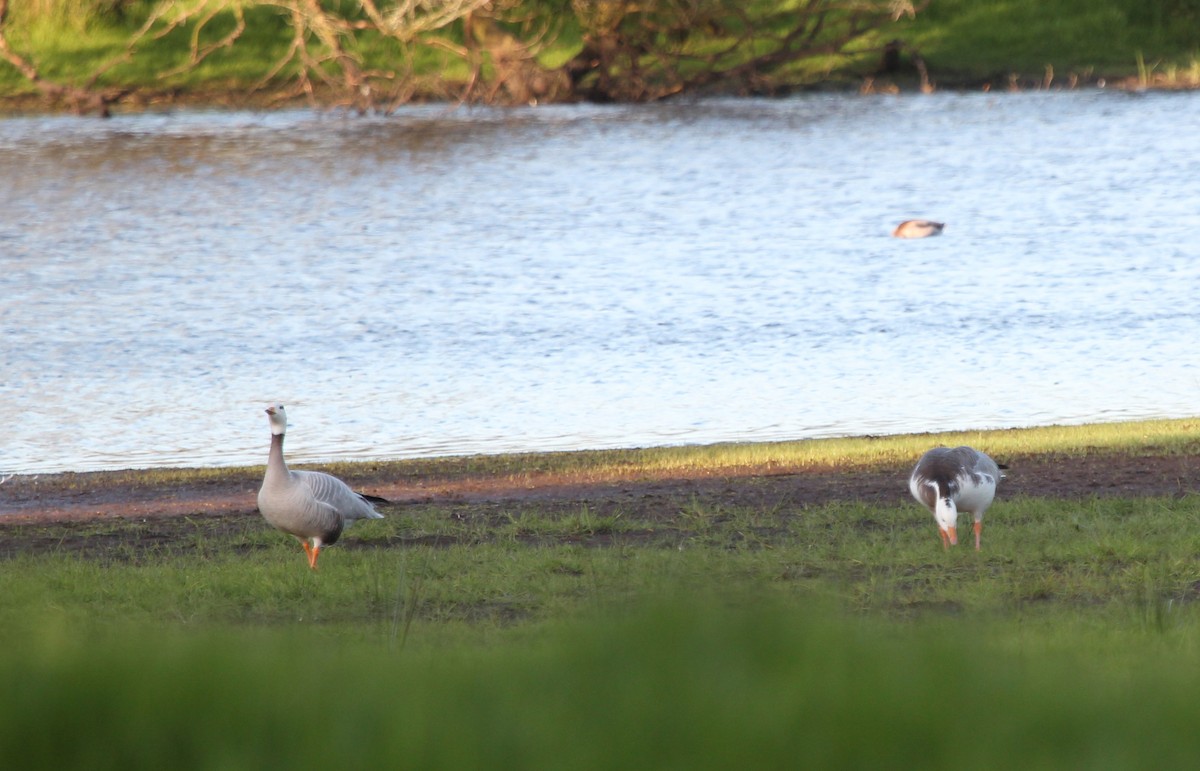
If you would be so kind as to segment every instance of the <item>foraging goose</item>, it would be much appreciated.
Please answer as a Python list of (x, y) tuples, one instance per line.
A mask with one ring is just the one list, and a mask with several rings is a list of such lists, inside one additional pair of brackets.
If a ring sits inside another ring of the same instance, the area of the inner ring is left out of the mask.
[(892, 233), (893, 236), (899, 238), (921, 238), (940, 235), (944, 227), (944, 223), (937, 222), (926, 220), (908, 220), (899, 224)]
[(1000, 466), (985, 454), (967, 446), (954, 448), (939, 447), (930, 450), (921, 457), (911, 475), (909, 482), (909, 489), (914, 498), (933, 513), (940, 531), (944, 548), (957, 544), (956, 525), (959, 509), (974, 515), (975, 549), (980, 550), (982, 520), (984, 513), (992, 502), (1001, 476)]
[(326, 473), (310, 471), (292, 471), (287, 468), (283, 455), (283, 443), (287, 422), (284, 405), (276, 404), (266, 408), (272, 436), (265, 476), (258, 495), (258, 507), (266, 521), (274, 527), (299, 539), (308, 556), (310, 567), (315, 571), (319, 553), (322, 548), (336, 543), (344, 528), (357, 519), (382, 519), (370, 500), (384, 501), (378, 498), (370, 499), (355, 492), (342, 481)]

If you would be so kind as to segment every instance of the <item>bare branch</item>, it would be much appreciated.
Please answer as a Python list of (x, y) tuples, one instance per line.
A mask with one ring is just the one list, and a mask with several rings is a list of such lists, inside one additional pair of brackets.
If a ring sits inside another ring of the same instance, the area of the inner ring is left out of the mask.
[[(187, 63), (159, 75), (160, 79), (187, 71), (197, 66), (215, 51), (230, 47), (244, 33), (246, 26), (243, 9), (240, 3), (218, 3), (211, 8), (208, 13), (198, 21), (192, 33), (190, 45), (190, 56)], [(220, 39), (208, 45), (201, 46), (200, 39), (205, 28), (227, 7), (231, 7), (236, 21), (234, 29)]]
[[(656, 2), (626, 0), (574, 0), (573, 7), (585, 31), (584, 49), (565, 68), (581, 94), (594, 99), (625, 101), (650, 101), (720, 83), (742, 85), (752, 90), (772, 89), (778, 73), (794, 63), (815, 56), (843, 54), (864, 35), (892, 19), (898, 0), (803, 0), (785, 5), (749, 4), (735, 0), (660, 0)], [(908, 2), (902, 10), (916, 12), (918, 6)]]

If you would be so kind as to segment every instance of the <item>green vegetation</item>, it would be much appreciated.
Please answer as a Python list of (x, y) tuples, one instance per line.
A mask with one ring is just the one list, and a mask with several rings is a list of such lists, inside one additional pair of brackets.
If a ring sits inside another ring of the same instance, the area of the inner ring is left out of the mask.
[(1165, 85), (1198, 84), (1200, 71), (1200, 3), (1190, 0), (1018, 0), (994, 1), (968, 0), (934, 0), (915, 22), (898, 30), (899, 36), (924, 54), (932, 73), (950, 73), (970, 79), (1004, 79), (1010, 72), (1040, 79), (1051, 73), (1059, 86), (1067, 83), (1072, 74), (1089, 79), (1099, 77), (1121, 78), (1137, 75), (1139, 57), (1150, 63)]
[[(43, 79), (77, 88), (142, 92), (143, 99), (165, 94), (175, 98), (219, 99), (260, 89), (265, 98), (372, 83), (395, 99), (460, 97), (477, 63), (483, 77), (471, 98), (499, 98), (506, 88), (514, 101), (525, 101), (534, 78), (503, 71), (496, 49), (476, 61), (461, 19), (413, 36), (366, 31), (367, 20), (360, 7), (326, 3), (328, 19), (309, 18), (303, 27), (304, 55), (292, 46), (298, 38), (291, 25), (304, 16), (299, 3), (241, 3), (228, 0), (177, 0), (165, 6), (150, 0), (8, 0), (7, 21), (0, 12), (0, 28), (14, 52), (36, 67)], [(932, 0), (913, 16), (905, 14), (863, 34), (849, 33), (844, 44), (819, 46), (808, 55), (725, 84), (732, 92), (771, 92), (823, 84), (852, 87), (874, 78), (911, 83), (917, 77), (912, 65), (919, 58), (938, 87), (1004, 85), (1068, 87), (1104, 78), (1171, 87), (1193, 87), (1200, 83), (1200, 4), (1193, 0)], [(733, 67), (728, 53), (740, 29), (736, 22), (746, 4), (700, 3), (695, 29), (676, 27), (689, 19), (673, 5), (636, 4), (615, 12), (617, 4), (589, 5), (517, 0), (494, 5), (498, 27), (475, 31), (485, 49), (501, 33), (546, 72), (563, 76), (589, 36), (605, 35), (612, 14), (645, 15), (653, 22), (621, 34), (637, 51), (664, 41), (635, 39), (656, 29), (669, 29), (667, 47), (647, 59), (676, 61), (664, 82), (598, 86), (610, 98), (656, 98), (674, 93), (671, 79), (709, 83), (702, 70)], [(38, 90), (8, 57), (0, 57), (0, 96), (32, 95)], [(744, 9), (769, 25), (794, 23), (788, 4), (754, 3)], [(613, 81), (646, 76), (641, 65), (615, 58), (601, 80)], [(884, 44), (901, 40), (900, 70), (886, 75), (879, 71)], [(740, 56), (760, 56), (769, 51), (770, 28)], [(321, 34), (332, 21), (347, 26), (337, 33), (337, 52)], [(542, 95), (544, 99), (565, 98), (561, 82)], [(146, 26), (158, 8), (170, 8), (153, 25)], [(822, 24), (834, 28), (843, 14)], [(144, 26), (151, 33), (132, 42)], [(463, 8), (480, 4), (462, 0)]]
[[(746, 505), (738, 496), (681, 498), (652, 511), (636, 504), (599, 510), (528, 498), (464, 508), (434, 501), (391, 509), (388, 519), (357, 524), (314, 574), (295, 545), (252, 516), (231, 531), (201, 517), (184, 520), (174, 540), (160, 540), (140, 521), (96, 521), (83, 533), (88, 540), (117, 539), (122, 545), (92, 553), (66, 544), (81, 531), (50, 523), (21, 525), (47, 546), (0, 561), (1, 605), (0, 765), (17, 768), (249, 768), (276, 767), (559, 768), (897, 767), (946, 768), (1181, 767), (1200, 754), (1200, 739), (1187, 722), (1200, 680), (1200, 497), (1025, 498), (1002, 495), (985, 520), (983, 551), (941, 549), (930, 517), (915, 504)], [(1084, 455), (1195, 454), (1195, 421), (1159, 421), (1101, 426), (762, 445), (422, 461), (442, 475), (512, 474), (529, 459), (582, 479), (653, 466), (695, 470), (779, 462), (859, 468), (911, 458), (932, 441), (966, 439), (995, 453)]]
[[(139, 88), (156, 93), (182, 88), (213, 92), (248, 89), (267, 75), (272, 65), (286, 54), (290, 35), (280, 12), (262, 5), (245, 10), (246, 26), (240, 46), (228, 48), (190, 68), (189, 62), (194, 25), (185, 25), (159, 38), (143, 40), (129, 56), (124, 55), (132, 38), (150, 17), (155, 2), (91, 3), (84, 0), (14, 0), (7, 36), (14, 50), (27, 53), (47, 80), (83, 85), (99, 72), (98, 85), (114, 87)], [(0, 94), (34, 93), (34, 86), (14, 67), (0, 59)], [(221, 14), (205, 30), (212, 43), (229, 33), (236, 23), (231, 14)]]

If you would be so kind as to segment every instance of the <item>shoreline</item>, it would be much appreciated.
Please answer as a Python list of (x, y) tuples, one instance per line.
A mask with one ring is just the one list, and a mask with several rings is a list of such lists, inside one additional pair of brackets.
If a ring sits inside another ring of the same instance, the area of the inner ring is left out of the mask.
[[(337, 472), (356, 489), (389, 499), (379, 508), (395, 532), (384, 537), (344, 539), (338, 549), (472, 547), (526, 518), (550, 522), (630, 522), (637, 526), (571, 529), (559, 534), (541, 534), (535, 529), (516, 537), (531, 544), (567, 543), (583, 548), (670, 547), (688, 526), (688, 511), (755, 511), (784, 520), (831, 507), (910, 510), (915, 523), (927, 515), (910, 497), (907, 480), (912, 465), (907, 461), (865, 466), (807, 467), (765, 464), (716, 470), (635, 472), (595, 479), (550, 472), (527, 475), (507, 475), (483, 472), (455, 477), (399, 478), (389, 466), (376, 466), (353, 475)], [(193, 552), (199, 543), (230, 543), (235, 550), (257, 548), (245, 544), (273, 531), (257, 511), (256, 499), (261, 470), (244, 468), (187, 481), (164, 481), (153, 472), (88, 472), (0, 485), (0, 560), (58, 558), (123, 564), (160, 554)], [(1184, 499), (1200, 490), (1200, 454), (1183, 454), (1165, 449), (1155, 452), (1028, 453), (1003, 455), (1007, 470), (998, 495), (999, 509), (1047, 499), (1058, 501), (1066, 524), (1073, 511), (1102, 498)], [(445, 528), (407, 530), (406, 520), (446, 522)], [(463, 534), (464, 523), (475, 523), (469, 534)]]
[[(585, 506), (596, 509), (638, 508), (642, 501), (664, 498), (684, 502), (691, 498), (777, 499), (803, 508), (844, 501), (894, 506), (908, 501), (907, 478), (911, 462), (892, 460), (874, 463), (816, 464), (772, 461), (714, 468), (612, 469), (599, 473), (578, 469), (469, 469), (469, 458), (462, 469), (402, 461), (387, 463), (324, 464), (357, 489), (389, 499), (393, 512), (413, 505), (434, 505), (448, 508), (486, 506)], [(160, 469), (82, 472), (8, 477), (0, 487), (0, 533), (15, 525), (240, 517), (256, 516), (256, 497), (263, 467), (239, 467), (224, 469)], [(1075, 499), (1095, 496), (1180, 497), (1200, 491), (1200, 457), (1166, 448), (1134, 451), (1098, 448), (1080, 455), (1057, 451), (1009, 453), (999, 457), (1009, 467), (1002, 488), (1004, 498), (1025, 497)]]
[[(784, 442), (484, 456), (378, 462), (296, 464), (332, 472), (356, 489), (389, 500), (380, 507), (392, 534), (372, 539), (348, 538), (345, 549), (472, 546), (493, 537), (504, 537), (518, 521), (624, 523), (630, 526), (569, 527), (549, 535), (534, 528), (515, 537), (531, 543), (568, 543), (587, 548), (663, 546), (689, 527), (689, 512), (751, 511), (769, 519), (865, 509), (922, 512), (908, 491), (908, 475), (920, 452), (938, 444), (973, 444), (1007, 466), (997, 501), (1015, 510), (1050, 499), (1065, 517), (1102, 499), (1182, 500), (1200, 491), (1200, 417), (1168, 420)], [(62, 557), (124, 563), (155, 554), (192, 551), (209, 540), (243, 545), (272, 531), (256, 509), (264, 466), (220, 468), (101, 471), (7, 477), (0, 485), (0, 559)], [(407, 522), (444, 523), (409, 530)]]
[[(998, 94), (1037, 92), (1109, 91), (1126, 93), (1200, 91), (1200, 82), (1180, 82), (1158, 74), (1148, 80), (1132, 74), (1113, 77), (1096, 76), (1085, 79), (1072, 77), (1046, 80), (1045, 76), (1011, 73), (986, 77), (947, 77), (930, 90), (923, 90), (918, 82), (905, 80), (845, 79), (783, 89), (771, 94), (750, 94), (711, 92), (679, 96), (680, 101), (699, 101), (715, 98), (755, 99), (783, 99), (812, 94), (835, 93), (864, 96), (912, 96), (931, 95), (939, 92), (966, 93), (980, 92)], [(121, 99), (111, 104), (111, 113), (99, 117), (179, 110), (216, 110), (264, 112), (305, 108), (318, 111), (355, 110), (340, 99), (327, 95), (296, 95), (292, 90), (251, 93), (227, 89), (165, 90), (131, 88)], [(85, 117), (96, 115), (61, 101), (55, 102), (40, 93), (0, 94), (0, 119), (74, 114)], [(365, 111), (369, 113), (390, 114), (407, 106), (433, 104), (457, 105), (461, 103), (431, 95), (418, 97), (392, 108)], [(556, 101), (530, 105), (470, 104), (516, 110), (567, 104), (586, 104), (580, 101)]]

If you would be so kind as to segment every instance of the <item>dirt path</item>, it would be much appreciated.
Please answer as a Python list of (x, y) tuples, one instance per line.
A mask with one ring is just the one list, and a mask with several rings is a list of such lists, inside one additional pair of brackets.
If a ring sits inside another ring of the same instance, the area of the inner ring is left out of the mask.
[[(356, 488), (388, 498), (400, 512), (407, 504), (432, 503), (467, 514), (470, 510), (533, 506), (546, 510), (576, 511), (584, 504), (600, 516), (616, 510), (649, 522), (676, 518), (681, 507), (694, 500), (704, 504), (800, 508), (836, 501), (856, 501), (887, 506), (909, 502), (906, 483), (908, 468), (806, 470), (748, 469), (716, 475), (616, 479), (592, 484), (558, 476), (524, 477), (520, 480), (465, 475), (453, 479), (397, 479), (384, 467), (347, 478)], [(99, 525), (108, 538), (138, 541), (194, 537), (198, 521), (215, 531), (240, 530), (265, 526), (256, 513), (257, 476), (242, 469), (200, 480), (177, 484), (154, 481), (154, 472), (106, 472), (11, 478), (0, 486), (0, 543), (7, 554), (47, 548), (76, 533), (96, 533)], [(1010, 466), (1000, 492), (1001, 497), (1178, 496), (1200, 489), (1200, 457), (1171, 455), (1062, 457), (1039, 455), (1002, 459)]]

